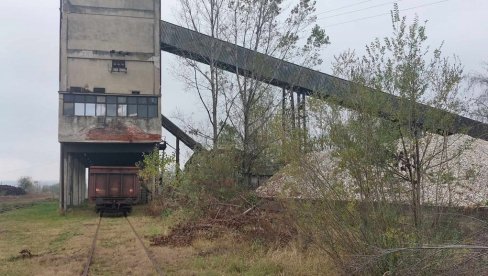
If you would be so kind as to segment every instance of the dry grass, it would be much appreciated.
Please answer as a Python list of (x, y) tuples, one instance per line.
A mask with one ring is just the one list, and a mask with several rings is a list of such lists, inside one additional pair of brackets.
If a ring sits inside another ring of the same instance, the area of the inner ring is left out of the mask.
[[(0, 275), (78, 275), (82, 272), (99, 217), (90, 208), (82, 208), (70, 212), (65, 216), (59, 216), (56, 202), (44, 202), (31, 207), (0, 214)], [(198, 239), (191, 246), (175, 248), (167, 247), (149, 247), (166, 275), (329, 275), (333, 274), (327, 259), (311, 249), (304, 251), (293, 245), (272, 250), (260, 243), (244, 242), (236, 239), (231, 232), (221, 238), (212, 240)], [(155, 271), (123, 217), (102, 219), (94, 262), (90, 271), (92, 275), (156, 275)], [(151, 236), (167, 233), (170, 226), (180, 221), (185, 214), (177, 211), (157, 218), (144, 215), (144, 207), (138, 206), (129, 218), (147, 246)], [(21, 258), (19, 252), (26, 249), (34, 255), (30, 258)]]

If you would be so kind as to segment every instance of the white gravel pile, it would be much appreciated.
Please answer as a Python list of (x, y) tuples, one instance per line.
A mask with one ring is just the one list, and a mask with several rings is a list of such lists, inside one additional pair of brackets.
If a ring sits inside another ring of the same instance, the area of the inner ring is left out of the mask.
[[(429, 177), (423, 181), (423, 202), (439, 205), (473, 206), (486, 205), (488, 201), (488, 142), (483, 140), (471, 138), (465, 135), (451, 135), (446, 142), (443, 137), (438, 135), (430, 135), (425, 138), (429, 143), (426, 156), (436, 153), (428, 164), (431, 168), (428, 172)], [(297, 166), (289, 165), (271, 178), (262, 186), (256, 190), (259, 195), (265, 197), (314, 198), (328, 197), (327, 193), (339, 193), (341, 199), (356, 199), (360, 196), (355, 192), (352, 179), (347, 172), (342, 172), (337, 169), (339, 159), (332, 157), (332, 150), (308, 154), (300, 164), (301, 168)], [(439, 154), (443, 145), (448, 145), (446, 154)], [(408, 183), (400, 184), (408, 189)], [(441, 175), (439, 171), (445, 171)], [(333, 198), (337, 198), (335, 194)]]

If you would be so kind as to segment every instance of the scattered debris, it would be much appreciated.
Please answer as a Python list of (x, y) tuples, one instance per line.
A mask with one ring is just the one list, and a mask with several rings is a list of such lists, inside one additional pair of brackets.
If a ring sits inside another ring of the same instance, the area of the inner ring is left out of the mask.
[(227, 233), (230, 233), (238, 239), (251, 240), (258, 240), (278, 246), (283, 246), (287, 244), (296, 236), (297, 232), (296, 228), (285, 219), (284, 214), (266, 206), (271, 204), (266, 201), (262, 201), (251, 206), (245, 199), (238, 198), (230, 203), (222, 203), (215, 200), (207, 205), (203, 215), (198, 219), (176, 225), (168, 235), (158, 236), (151, 239), (151, 246), (173, 246), (177, 247), (190, 246), (194, 240), (200, 237), (208, 239), (214, 239), (222, 236)]
[(26, 249), (24, 249), (19, 252), (21, 258), (31, 258), (33, 255), (30, 250)]

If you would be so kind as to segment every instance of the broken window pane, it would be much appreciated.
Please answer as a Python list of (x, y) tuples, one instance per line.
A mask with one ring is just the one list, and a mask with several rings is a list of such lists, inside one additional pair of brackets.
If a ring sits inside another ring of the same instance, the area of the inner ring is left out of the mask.
[(84, 110), (85, 104), (83, 103), (75, 103), (75, 116), (84, 116)]
[(74, 104), (72, 103), (64, 103), (63, 114), (66, 116), (74, 116)]
[(136, 117), (137, 115), (137, 105), (128, 105), (128, 116), (131, 117)]
[(87, 103), (85, 107), (85, 115), (88, 116), (94, 116), (96, 115), (95, 110), (95, 104), (93, 103)]
[(127, 105), (123, 104), (119, 104), (118, 107), (118, 116), (121, 117), (126, 117), (127, 115)]
[(147, 109), (147, 105), (138, 105), (138, 117), (142, 118), (146, 118), (147, 116), (148, 111)]
[(153, 118), (158, 117), (157, 111), (157, 107), (159, 106), (155, 105), (149, 105), (148, 108), (148, 116), (149, 118)]
[(107, 116), (115, 117), (117, 114), (117, 105), (115, 104), (107, 104)]
[(106, 108), (105, 104), (97, 104), (96, 107), (96, 116), (105, 116), (106, 114)]

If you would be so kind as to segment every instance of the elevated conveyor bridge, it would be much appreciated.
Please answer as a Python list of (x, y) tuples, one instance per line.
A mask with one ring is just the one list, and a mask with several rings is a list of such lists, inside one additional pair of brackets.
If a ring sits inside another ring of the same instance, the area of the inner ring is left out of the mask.
[[(341, 106), (355, 110), (362, 110), (357, 100), (359, 88), (373, 94), (376, 99), (390, 103), (374, 111), (377, 115), (390, 120), (396, 121), (390, 110), (399, 105), (400, 98), (390, 94), (364, 87), (360, 87), (352, 82), (329, 75), (244, 48), (228, 42), (222, 41), (171, 23), (161, 21), (161, 50), (206, 64), (212, 61), (217, 67), (230, 72), (254, 78), (269, 84), (291, 90), (297, 93), (328, 100)], [(488, 125), (466, 117), (446, 112), (423, 104), (417, 103), (423, 119), (433, 113), (438, 118), (444, 118), (448, 115), (453, 115), (454, 123), (449, 130), (439, 129), (438, 124), (435, 120), (421, 120), (420, 124), (425, 130), (433, 132), (464, 133), (472, 137), (488, 141)], [(182, 137), (176, 137), (182, 141), (188, 140), (187, 135), (175, 132)]]

